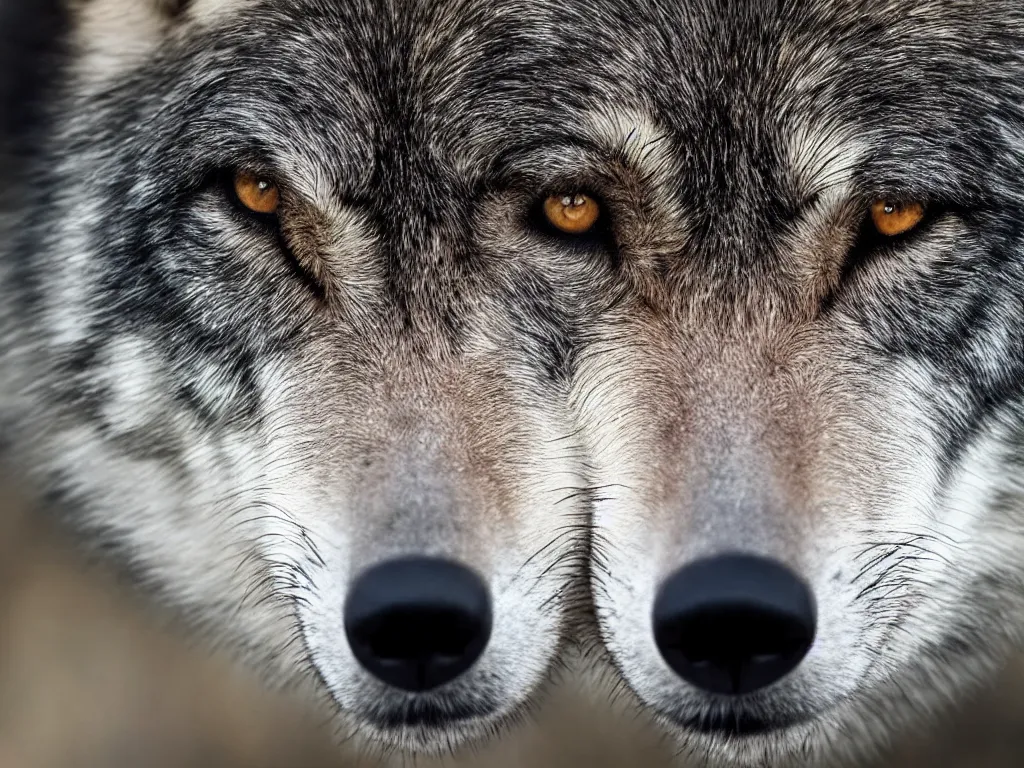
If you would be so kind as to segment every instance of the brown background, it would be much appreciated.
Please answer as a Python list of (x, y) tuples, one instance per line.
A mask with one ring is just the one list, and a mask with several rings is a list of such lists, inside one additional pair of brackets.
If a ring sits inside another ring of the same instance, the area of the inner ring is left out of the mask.
[[(313, 726), (302, 722), (289, 702), (264, 695), (257, 686), (213, 660), (186, 651), (184, 644), (147, 626), (142, 613), (98, 575), (81, 570), (53, 538), (27, 523), (23, 507), (9, 495), (0, 498), (0, 768), (254, 767), (325, 768), (372, 764), (339, 755)], [(667, 751), (633, 719), (590, 710), (565, 694), (550, 705), (536, 725), (517, 732), (516, 737), (448, 765), (540, 768), (583, 765), (598, 768), (668, 766)], [(1018, 768), (1024, 761), (1024, 663), (1009, 669), (997, 689), (966, 705), (963, 712), (928, 733), (907, 737), (899, 753), (883, 763), (882, 768)]]

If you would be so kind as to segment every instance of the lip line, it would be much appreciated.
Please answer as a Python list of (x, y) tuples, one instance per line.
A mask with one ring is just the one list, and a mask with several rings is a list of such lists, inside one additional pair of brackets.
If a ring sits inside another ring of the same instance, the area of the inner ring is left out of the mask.
[[(722, 735), (730, 738), (745, 739), (768, 735), (790, 729), (805, 723), (814, 718), (816, 715), (790, 715), (770, 721), (758, 717), (743, 708), (736, 707), (721, 715), (704, 714), (681, 718), (678, 712), (673, 714), (661, 708), (660, 714), (675, 725), (692, 733), (704, 735)], [(738, 720), (742, 724), (745, 719), (751, 726), (737, 728), (731, 727), (721, 727), (727, 720), (734, 723)]]
[(387, 707), (385, 711), (366, 713), (366, 718), (375, 727), (383, 731), (394, 731), (410, 728), (427, 731), (443, 731), (447, 726), (466, 724), (488, 720), (498, 712), (492, 701), (469, 704), (435, 700), (431, 701), (409, 702), (395, 706)]

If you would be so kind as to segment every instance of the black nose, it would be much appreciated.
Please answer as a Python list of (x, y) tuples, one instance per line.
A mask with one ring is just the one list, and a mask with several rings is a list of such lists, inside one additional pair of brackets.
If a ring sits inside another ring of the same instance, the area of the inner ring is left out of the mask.
[(422, 692), (450, 682), (469, 669), (483, 652), (491, 632), (491, 612), (488, 592), (480, 578), (463, 566), (440, 559), (409, 558), (386, 562), (370, 569), (356, 580), (345, 606), (345, 628), (353, 653), (365, 669), (384, 682), (406, 691)]
[(776, 682), (796, 668), (806, 655), (815, 638), (816, 620), (813, 598), (804, 582), (780, 563), (754, 556), (734, 554), (698, 561), (679, 570), (663, 584), (655, 602), (653, 621), (656, 642), (667, 663), (686, 681), (709, 692), (732, 695), (747, 694)]

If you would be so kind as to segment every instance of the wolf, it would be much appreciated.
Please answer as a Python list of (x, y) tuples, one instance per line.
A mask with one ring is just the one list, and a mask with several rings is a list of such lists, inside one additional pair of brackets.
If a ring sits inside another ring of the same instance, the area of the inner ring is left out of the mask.
[(557, 159), (589, 226), (569, 237), (594, 265), (581, 315), (571, 401), (585, 449), (593, 495), (591, 586), (598, 629), (610, 661), (639, 701), (677, 740), (681, 754), (714, 766), (828, 765), (873, 751), (995, 674), (1021, 642), (1024, 628), (1024, 184), (1024, 14), (1019, 3), (990, 0), (685, 0), (669, 3), (597, 0), (566, 4), (555, 34), (564, 63), (549, 101), (567, 135)]
[(275, 686), (298, 689), (326, 711), (339, 737), (377, 754), (446, 753), (523, 718), (556, 677), (571, 641), (586, 554), (587, 492), (568, 396), (577, 299), (590, 267), (530, 228), (536, 206), (534, 124), (547, 108), (531, 85), (557, 68), (552, 3), (549, 22), (476, 0), (192, 0), (55, 0), (5, 7), (12, 65), (5, 80), (5, 185), (0, 212), (0, 403), (4, 456), (55, 509), (75, 540), (211, 646), (228, 650)]
[[(725, 767), (830, 763), (868, 750), (992, 674), (1022, 640), (1024, 569), (1018, 465), (1024, 429), (1024, 234), (1021, 230), (1023, 12), (1008, 0), (747, 0), (474, 2), (50, 0), (42, 5), (63, 29), (39, 107), (9, 144), (11, 180), (1, 192), (0, 413), (8, 454), (60, 508), (80, 539), (210, 639), (230, 648), (274, 683), (303, 686), (336, 712), (338, 731), (386, 749), (445, 751), (517, 719), (536, 700), (572, 641), (597, 649), (689, 755)], [(593, 616), (576, 589), (588, 580)]]

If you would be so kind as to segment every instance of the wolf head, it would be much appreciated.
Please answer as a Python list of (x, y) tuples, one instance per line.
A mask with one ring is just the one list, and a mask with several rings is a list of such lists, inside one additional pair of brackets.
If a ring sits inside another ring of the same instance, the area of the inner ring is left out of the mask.
[(627, 683), (696, 756), (727, 765), (819, 764), (874, 744), (954, 696), (1002, 662), (1024, 626), (1024, 504), (1019, 483), (1024, 410), (1024, 109), (1024, 17), (1018, 4), (998, 2), (690, 2), (649, 4), (609, 1), (568, 5), (562, 20), (561, 123), (577, 130), (571, 157), (581, 193), (601, 204), (608, 234), (589, 251), (596, 262), (572, 398), (591, 461), (594, 490), (593, 592), (602, 638)]
[(339, 710), (339, 731), (426, 752), (449, 749), (521, 713), (549, 676), (569, 633), (573, 577), (581, 550), (583, 480), (566, 407), (572, 322), (565, 310), (583, 269), (527, 227), (533, 198), (529, 169), (534, 105), (523, 77), (552, 69), (555, 55), (531, 37), (527, 19), (485, 3), (255, 2), (92, 0), (69, 5), (62, 67), (44, 109), (48, 130), (32, 138), (28, 174), (5, 206), (2, 330), (3, 419), (12, 454), (61, 508), (76, 531), (165, 604), (281, 684), (310, 685)]

